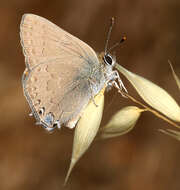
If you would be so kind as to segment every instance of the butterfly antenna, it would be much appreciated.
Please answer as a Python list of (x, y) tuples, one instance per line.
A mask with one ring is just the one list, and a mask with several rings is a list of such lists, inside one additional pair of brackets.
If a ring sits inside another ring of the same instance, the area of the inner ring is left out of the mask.
[(109, 41), (111, 34), (114, 23), (114, 16), (113, 18), (112, 16), (110, 25), (109, 30), (107, 36), (106, 42), (105, 45), (105, 50), (104, 51), (106, 55)]
[(111, 51), (121, 44), (122, 43), (127, 39), (126, 36), (123, 36), (120, 41), (116, 43), (111, 47), (109, 49), (107, 53)]

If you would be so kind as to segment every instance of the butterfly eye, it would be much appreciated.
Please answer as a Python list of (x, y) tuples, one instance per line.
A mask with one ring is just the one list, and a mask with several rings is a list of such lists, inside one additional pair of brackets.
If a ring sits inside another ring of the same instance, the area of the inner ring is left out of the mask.
[(112, 59), (111, 55), (107, 54), (104, 56), (104, 60), (107, 65), (112, 65), (113, 63), (113, 57)]

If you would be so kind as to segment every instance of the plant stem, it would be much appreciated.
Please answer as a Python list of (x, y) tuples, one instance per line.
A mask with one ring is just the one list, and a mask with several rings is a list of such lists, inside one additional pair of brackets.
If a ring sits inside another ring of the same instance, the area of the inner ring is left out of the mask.
[(145, 105), (134, 98), (125, 92), (120, 91), (122, 92), (121, 93), (130, 99), (134, 102), (140, 105), (146, 109), (146, 110), (143, 111), (148, 111), (152, 113), (156, 116), (167, 122), (177, 128), (180, 129), (180, 126), (175, 123), (167, 118), (156, 111)]

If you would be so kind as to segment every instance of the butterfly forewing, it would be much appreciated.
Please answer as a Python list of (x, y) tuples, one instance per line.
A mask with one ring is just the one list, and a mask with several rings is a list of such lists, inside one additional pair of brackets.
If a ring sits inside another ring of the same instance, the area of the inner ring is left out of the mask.
[(46, 19), (36, 15), (30, 14), (25, 14), (22, 18), (20, 29), (21, 42), (26, 60), (26, 64), (27, 68), (31, 70), (35, 66), (48, 60), (58, 58), (61, 54), (65, 54), (65, 56), (71, 55), (77, 57), (84, 57), (84, 64), (90, 63), (91, 64), (98, 64), (98, 59), (95, 52), (86, 44), (82, 41), (65, 31)]

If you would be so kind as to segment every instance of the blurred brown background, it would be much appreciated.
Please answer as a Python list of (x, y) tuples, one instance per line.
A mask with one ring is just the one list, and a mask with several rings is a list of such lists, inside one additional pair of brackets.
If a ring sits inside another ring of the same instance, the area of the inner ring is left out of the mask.
[[(172, 76), (167, 60), (170, 59), (174, 64), (176, 72), (180, 74), (180, 53), (180, 27), (179, 23), (180, 15), (180, 2), (176, 0), (153, 0), (149, 1), (143, 0), (114, 0), (110, 1), (100, 0), (95, 1), (89, 0), (56, 0), (52, 1), (46, 0), (16, 0), (6, 1), (2, 0), (0, 4), (0, 114), (0, 190), (55, 190), (64, 189), (62, 185), (69, 165), (72, 147), (73, 131), (64, 129), (49, 135), (40, 127), (35, 125), (35, 120), (28, 116), (30, 109), (23, 95), (21, 84), (21, 76), (25, 66), (19, 38), (19, 26), (21, 18), (24, 13), (33, 13), (45, 17), (86, 42), (98, 52), (103, 51), (110, 17), (114, 16), (116, 21), (111, 40), (111, 45), (125, 34), (128, 40), (120, 47), (116, 49), (117, 61), (128, 69), (145, 77), (155, 82), (164, 88), (180, 102), (179, 93)], [(180, 190), (180, 142), (159, 133), (156, 129), (170, 127), (168, 124), (156, 118), (149, 113), (144, 113), (138, 122), (134, 130), (128, 134), (121, 137), (110, 140), (93, 143), (89, 150), (78, 163), (74, 169), (66, 189), (71, 190), (81, 189), (106, 190), (112, 189), (131, 190)], [(107, 94), (103, 125), (107, 122), (111, 115), (125, 105), (135, 105), (121, 97), (115, 89)], [(138, 97), (127, 81), (122, 77), (127, 88), (132, 96)], [(113, 94), (118, 94), (112, 100)]]

